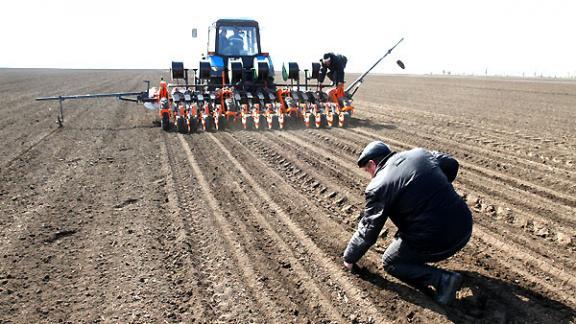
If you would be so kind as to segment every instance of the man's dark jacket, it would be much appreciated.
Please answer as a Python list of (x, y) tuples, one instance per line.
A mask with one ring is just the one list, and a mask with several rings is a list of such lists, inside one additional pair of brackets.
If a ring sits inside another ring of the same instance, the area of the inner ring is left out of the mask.
[(424, 253), (440, 253), (458, 245), (471, 234), (472, 226), (471, 213), (463, 199), (456, 193), (451, 183), (456, 177), (459, 165), (455, 159), (448, 155), (419, 148), (397, 153), (379, 164), (376, 174), (365, 191), (366, 205), (357, 230), (350, 241), (344, 253), (344, 260), (349, 263), (356, 263), (376, 241), (388, 217), (398, 228), (398, 235), (408, 246)]
[(344, 83), (345, 72), (344, 72), (347, 62), (347, 58), (343, 55), (331, 53), (324, 54), (330, 57), (330, 64), (327, 66), (322, 65), (320, 72), (319, 82), (323, 82), (326, 75), (327, 74), (330, 79), (336, 84), (340, 83)]

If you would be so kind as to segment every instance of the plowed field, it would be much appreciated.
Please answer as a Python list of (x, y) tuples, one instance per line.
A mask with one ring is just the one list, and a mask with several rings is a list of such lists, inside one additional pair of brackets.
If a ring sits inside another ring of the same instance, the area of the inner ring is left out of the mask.
[[(356, 112), (350, 128), (250, 132), (234, 131), (185, 135), (162, 131), (151, 123), (157, 116), (138, 105), (107, 99), (65, 102), (65, 128), (56, 128), (56, 102), (34, 102), (34, 96), (141, 90), (143, 80), (159, 80), (160, 71), (0, 70), (0, 322), (253, 322), (260, 323), (321, 322), (356, 323), (417, 322), (534, 322), (567, 323), (576, 321), (576, 82), (453, 78), (373, 76), (367, 80), (355, 99)], [(473, 211), (475, 226), (472, 240), (464, 250), (440, 265), (464, 274), (464, 283), (453, 306), (443, 308), (384, 272), (379, 258), (396, 230), (390, 222), (379, 241), (361, 261), (368, 271), (358, 276), (347, 273), (341, 265), (341, 254), (356, 226), (368, 178), (354, 163), (365, 143), (380, 138), (398, 151), (418, 146), (451, 153), (462, 165), (455, 186)]]

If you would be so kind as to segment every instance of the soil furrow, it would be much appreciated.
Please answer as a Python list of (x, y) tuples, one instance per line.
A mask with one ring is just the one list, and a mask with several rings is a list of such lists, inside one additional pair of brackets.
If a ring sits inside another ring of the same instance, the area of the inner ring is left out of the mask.
[[(227, 219), (233, 227), (237, 229), (236, 233), (244, 238), (243, 244), (253, 260), (254, 264), (266, 267), (261, 278), (266, 278), (267, 285), (274, 293), (274, 298), (288, 300), (293, 299), (293, 303), (299, 307), (300, 311), (293, 309), (289, 313), (307, 315), (308, 319), (321, 310), (326, 314), (313, 320), (316, 321), (334, 320), (340, 322), (344, 322), (342, 315), (342, 307), (335, 308), (331, 299), (318, 287), (317, 280), (304, 267), (303, 263), (311, 257), (293, 248), (293, 238), (288, 241), (284, 240), (273, 227), (268, 219), (269, 212), (261, 209), (262, 204), (266, 204), (266, 201), (259, 201), (258, 196), (244, 184), (244, 179), (238, 177), (234, 169), (218, 169), (219, 177), (212, 179), (213, 185), (219, 187), (222, 192), (230, 192), (225, 196), (221, 195), (219, 200), (222, 205), (232, 200), (232, 204), (228, 205)], [(223, 164), (228, 165), (228, 161), (220, 156), (209, 156), (200, 167)], [(193, 142), (189, 145), (195, 149), (191, 153), (197, 154), (210, 148), (203, 140)]]
[[(346, 292), (348, 299), (354, 301), (373, 319), (381, 318), (378, 308), (370, 301), (360, 297), (364, 294), (351, 284), (341, 271), (334, 271), (333, 268), (343, 268), (340, 264), (334, 262), (334, 258), (327, 255), (310, 237), (302, 227), (296, 222), (292, 218), (280, 205), (281, 203), (276, 201), (268, 190), (264, 189), (239, 161), (231, 152), (232, 150), (226, 148), (216, 136), (209, 134), (211, 138), (230, 160), (240, 173), (248, 182), (257, 195), (269, 205), (271, 210), (275, 211), (275, 214), (290, 231), (309, 253), (311, 257), (324, 272), (329, 273), (331, 278), (336, 281), (342, 290)], [(258, 160), (251, 154), (251, 161), (257, 162)], [(258, 170), (265, 170), (265, 166), (258, 168)], [(235, 140), (229, 136), (225, 136), (229, 139)]]
[[(558, 276), (558, 281), (565, 282), (571, 275), (562, 269), (555, 266), (548, 262), (541, 262), (542, 256), (547, 255), (548, 248), (540, 248), (542, 252), (538, 252), (538, 257), (533, 257), (523, 260), (533, 264), (541, 270), (553, 276)], [(344, 169), (348, 168), (349, 169), (353, 163), (342, 162), (343, 160), (333, 156), (335, 154), (329, 153), (322, 148), (320, 144), (314, 145), (307, 143), (298, 136), (294, 135), (298, 132), (295, 131), (290, 134), (295, 136), (287, 137), (292, 141), (294, 141), (303, 147), (311, 148), (312, 151), (321, 156), (331, 156), (333, 160), (338, 162)], [(512, 246), (517, 245), (507, 240), (508, 242), (501, 241), (503, 245), (508, 245)], [(543, 282), (537, 276), (533, 276), (535, 282)], [(511, 248), (511, 251), (522, 250), (524, 248)], [(556, 260), (561, 260), (564, 258), (557, 255)], [(533, 251), (536, 253), (537, 250)]]
[[(392, 129), (386, 130), (390, 137), (401, 136), (410, 138), (416, 136), (419, 138), (414, 141), (420, 142), (428, 142), (433, 141), (436, 146), (440, 146), (445, 150), (456, 148), (465, 156), (467, 160), (476, 165), (489, 167), (490, 169), (515, 175), (516, 180), (520, 177), (535, 183), (539, 183), (539, 191), (544, 191), (547, 195), (550, 190), (566, 197), (572, 197), (576, 191), (576, 187), (572, 179), (576, 176), (576, 172), (564, 169), (560, 169), (551, 163), (544, 163), (536, 162), (523, 158), (516, 157), (508, 152), (504, 153), (500, 153), (493, 147), (487, 148), (483, 148), (483, 143), (476, 143), (476, 145), (468, 145), (463, 143), (468, 138), (464, 135), (450, 133), (448, 137), (444, 137), (440, 135), (445, 128), (440, 125), (436, 125), (428, 127), (414, 123), (414, 125), (405, 128), (399, 127)], [(418, 129), (418, 132), (412, 132), (408, 129)], [(366, 115), (366, 111), (362, 111), (362, 116)], [(527, 188), (533, 191), (534, 186)], [(421, 146), (424, 144), (417, 144)]]
[(264, 313), (269, 320), (276, 321), (281, 321), (281, 308), (277, 304), (273, 302), (274, 300), (263, 287), (263, 283), (258, 280), (259, 276), (251, 263), (251, 258), (247, 255), (242, 246), (235, 239), (235, 231), (227, 220), (217, 201), (209, 183), (201, 169), (196, 159), (192, 154), (188, 145), (181, 134), (177, 134), (182, 149), (186, 155), (191, 171), (198, 182), (200, 189), (205, 201), (212, 213), (216, 225), (227, 247), (238, 266), (241, 271), (243, 279), (250, 290), (252, 296), (259, 307), (258, 309)]
[[(576, 174), (573, 168), (574, 158), (571, 146), (567, 148), (565, 142), (558, 142), (558, 150), (555, 150), (548, 145), (554, 140), (540, 138), (542, 143), (535, 143), (536, 136), (524, 135), (514, 132), (507, 132), (502, 136), (498, 136), (499, 131), (486, 128), (486, 126), (478, 127), (472, 123), (456, 117), (431, 113), (426, 113), (398, 107), (393, 108), (368, 102), (360, 102), (360, 115), (366, 115), (380, 119), (384, 117), (388, 120), (395, 122), (401, 121), (408, 129), (413, 128), (422, 129), (428, 127), (434, 128), (434, 135), (445, 134), (450, 138), (456, 138), (460, 140), (469, 141), (483, 146), (492, 143), (503, 143), (499, 146), (492, 145), (489, 151), (495, 151), (503, 154), (503, 156), (512, 155), (545, 167), (557, 168), (572, 175)], [(455, 127), (459, 129), (465, 133), (454, 132)], [(555, 160), (556, 164), (550, 165)], [(565, 160), (557, 160), (561, 157)], [(446, 125), (450, 128), (441, 127)]]
[[(519, 219), (516, 222), (521, 223), (527, 221), (538, 224), (537, 227), (545, 226), (550, 231), (556, 231), (566, 235), (574, 235), (572, 228), (575, 220), (573, 207), (555, 203), (549, 199), (524, 190), (525, 185), (520, 185), (519, 188), (512, 185), (504, 186), (499, 182), (487, 176), (485, 172), (495, 174), (488, 170), (480, 170), (479, 172), (477, 167), (466, 162), (460, 162), (468, 177), (463, 177), (461, 181), (469, 183), (469, 187), (480, 188), (479, 193), (493, 193), (493, 199), (497, 197), (501, 205), (496, 207), (508, 208), (502, 212), (510, 214), (510, 210), (516, 210), (514, 217)], [(355, 129), (350, 131), (352, 131), (363, 137), (368, 141), (378, 139), (386, 141), (393, 145), (403, 149), (409, 149), (413, 147), (412, 145), (389, 137), (386, 135)], [(554, 237), (549, 232), (545, 237)], [(498, 174), (497, 178), (504, 178), (505, 176)], [(555, 226), (548, 225), (553, 221)], [(527, 200), (527, 196), (533, 198)], [(493, 206), (495, 213), (497, 208)], [(502, 202), (507, 202), (507, 204), (502, 204)], [(509, 219), (510, 215), (506, 215)]]

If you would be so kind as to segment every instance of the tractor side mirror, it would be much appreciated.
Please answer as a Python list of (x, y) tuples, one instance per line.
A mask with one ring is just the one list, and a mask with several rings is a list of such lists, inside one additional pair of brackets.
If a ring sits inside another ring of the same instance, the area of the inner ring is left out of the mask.
[(197, 38), (197, 28), (193, 28), (192, 31), (192, 38)]

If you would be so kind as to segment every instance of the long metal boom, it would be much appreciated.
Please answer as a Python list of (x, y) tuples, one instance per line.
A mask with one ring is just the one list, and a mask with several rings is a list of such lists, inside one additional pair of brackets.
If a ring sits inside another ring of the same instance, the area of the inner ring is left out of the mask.
[(142, 94), (142, 92), (121, 92), (119, 93), (109, 93), (87, 94), (80, 95), (58, 96), (54, 96), (40, 97), (36, 98), (37, 101), (56, 100), (80, 99), (94, 98), (107, 97), (115, 97), (120, 98), (126, 96), (137, 96)]
[(354, 89), (354, 91), (350, 94), (350, 98), (351, 97), (355, 94), (359, 87), (362, 83), (365, 76), (375, 67), (387, 56), (405, 39), (403, 38), (402, 38), (380, 58), (365, 72), (358, 78), (347, 87), (345, 91), (348, 94), (350, 90)]

